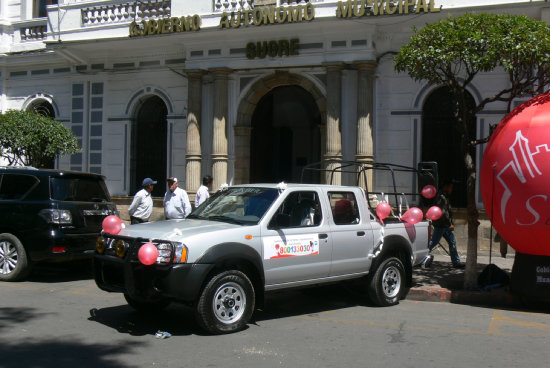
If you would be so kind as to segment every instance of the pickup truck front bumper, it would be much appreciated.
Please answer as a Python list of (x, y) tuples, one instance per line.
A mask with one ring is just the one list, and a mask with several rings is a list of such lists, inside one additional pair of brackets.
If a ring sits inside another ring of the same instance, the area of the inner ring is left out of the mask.
[(132, 297), (141, 298), (156, 298), (161, 297), (183, 302), (192, 302), (197, 299), (205, 279), (212, 268), (213, 264), (179, 264), (146, 266), (135, 260), (123, 259), (108, 255), (102, 255), (95, 253), (94, 258), (94, 276), (97, 286), (103, 291), (125, 293)]

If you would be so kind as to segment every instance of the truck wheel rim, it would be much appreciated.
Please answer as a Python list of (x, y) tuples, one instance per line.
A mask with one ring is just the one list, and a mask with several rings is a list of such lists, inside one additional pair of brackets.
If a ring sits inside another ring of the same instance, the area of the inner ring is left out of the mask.
[(225, 324), (230, 324), (239, 320), (245, 311), (246, 305), (246, 296), (242, 286), (232, 282), (230, 283), (226, 283), (220, 286), (214, 294), (213, 307), (216, 318), (221, 322)]
[(401, 276), (399, 270), (393, 266), (389, 266), (384, 272), (382, 278), (382, 288), (385, 295), (390, 298), (395, 297), (399, 293), (401, 285)]
[(7, 241), (2, 241), (4, 242), (0, 242), (0, 274), (6, 275), (11, 273), (16, 267), (18, 258), (17, 253), (16, 247), (11, 243)]

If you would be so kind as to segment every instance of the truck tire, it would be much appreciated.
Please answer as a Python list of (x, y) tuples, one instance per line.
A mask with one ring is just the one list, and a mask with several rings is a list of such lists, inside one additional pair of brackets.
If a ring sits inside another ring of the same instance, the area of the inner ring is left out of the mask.
[(399, 258), (393, 257), (388, 257), (381, 262), (374, 274), (369, 280), (368, 291), (371, 301), (380, 306), (388, 306), (398, 304), (405, 288), (405, 273), (403, 264)]
[(244, 328), (251, 317), (255, 307), (255, 292), (252, 284), (248, 277), (242, 272), (237, 270), (228, 270), (215, 275), (208, 281), (201, 294), (196, 307), (196, 316), (198, 324), (205, 330), (213, 334), (221, 334), (235, 332)]
[(13, 235), (8, 233), (2, 233), (0, 236), (0, 281), (18, 281), (24, 279), (29, 274), (31, 267), (26, 251), (19, 239)]
[(161, 298), (157, 299), (146, 299), (136, 298), (129, 295), (125, 292), (124, 296), (127, 302), (132, 308), (141, 313), (157, 312), (165, 308), (170, 304), (170, 300), (165, 299)]

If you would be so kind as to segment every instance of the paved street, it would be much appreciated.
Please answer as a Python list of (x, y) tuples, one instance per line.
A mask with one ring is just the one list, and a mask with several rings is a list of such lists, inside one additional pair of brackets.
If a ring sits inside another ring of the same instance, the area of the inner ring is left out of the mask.
[[(340, 285), (315, 289), (274, 294), (268, 298), (265, 310), (257, 312), (255, 323), (246, 330), (232, 335), (218, 336), (204, 335), (195, 324), (190, 310), (182, 305), (173, 305), (157, 315), (142, 317), (127, 306), (122, 296), (101, 291), (85, 272), (66, 271), (57, 274), (46, 270), (27, 281), (19, 283), (0, 283), (0, 367), (290, 367), (474, 367), (483, 365), (489, 367), (547, 366), (550, 359), (550, 314), (531, 311), (492, 309), (446, 303), (403, 301), (397, 306), (388, 308), (373, 307)], [(159, 330), (171, 332), (169, 339), (156, 339), (154, 335)]]

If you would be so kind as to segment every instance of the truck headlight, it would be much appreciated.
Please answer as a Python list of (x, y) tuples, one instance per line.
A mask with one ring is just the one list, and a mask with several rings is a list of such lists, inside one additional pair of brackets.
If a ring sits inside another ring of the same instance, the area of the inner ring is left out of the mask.
[(173, 261), (176, 263), (187, 263), (188, 249), (183, 243), (176, 243), (175, 246), (175, 250), (174, 257)]

